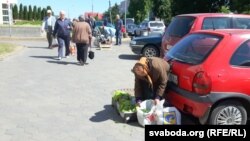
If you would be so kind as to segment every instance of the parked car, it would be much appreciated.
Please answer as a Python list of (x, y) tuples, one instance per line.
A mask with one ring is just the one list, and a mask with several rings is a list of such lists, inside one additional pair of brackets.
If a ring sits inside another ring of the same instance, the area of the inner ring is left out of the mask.
[[(99, 27), (104, 25), (104, 21), (96, 21), (96, 27)], [(115, 28), (115, 26), (113, 24), (109, 23), (107, 23), (107, 27), (110, 27)]]
[(129, 36), (133, 36), (134, 35), (134, 31), (137, 27), (137, 25), (133, 24), (127, 24), (126, 26), (126, 30)]
[(171, 65), (168, 88), (166, 96), (170, 103), (183, 112), (190, 114), (198, 118), (202, 124), (206, 123), (216, 125), (235, 125), (246, 124), (248, 118), (250, 118), (250, 69), (250, 30), (242, 30), (236, 29), (227, 30), (223, 30), (197, 31), (186, 36), (176, 44), (166, 53), (165, 58)]
[(139, 28), (136, 29), (134, 34), (136, 35), (134, 36), (147, 36), (151, 34), (151, 35), (154, 34), (160, 34), (158, 33), (162, 34), (163, 33), (165, 29), (165, 25), (164, 25), (163, 21), (145, 21), (141, 23)]
[[(126, 18), (126, 24), (134, 24), (134, 18)], [(125, 20), (124, 23), (125, 25)]]
[(211, 13), (200, 13), (198, 14), (189, 14), (179, 15), (173, 18), (173, 19), (167, 28), (166, 27), (165, 33), (162, 39), (161, 54), (162, 55), (167, 51), (176, 43), (183, 37), (187, 34), (193, 31), (201, 30), (218, 29), (250, 29), (250, 15), (236, 14), (231, 14)]
[(142, 55), (148, 57), (159, 57), (160, 53), (161, 41), (162, 35), (158, 34), (160, 35), (149, 36), (139, 37), (135, 37), (130, 43), (131, 50), (136, 54)]

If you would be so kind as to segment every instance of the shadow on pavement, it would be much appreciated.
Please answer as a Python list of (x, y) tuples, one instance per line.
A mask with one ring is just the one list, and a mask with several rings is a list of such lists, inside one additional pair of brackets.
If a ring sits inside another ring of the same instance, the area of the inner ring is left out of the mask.
[(29, 56), (33, 58), (47, 59), (54, 59), (55, 61), (56, 56)]
[(58, 61), (48, 61), (46, 62), (51, 63), (63, 65), (76, 65), (81, 66), (76, 62), (70, 62), (62, 61), (56, 60)]
[(129, 54), (121, 54), (120, 56), (119, 54), (119, 59), (130, 60), (139, 60), (140, 58), (140, 56), (139, 55)]
[(190, 115), (183, 113), (181, 113), (181, 124), (184, 125), (200, 125), (199, 120), (196, 118)]
[(37, 49), (46, 49), (51, 50), (47, 47), (29, 47), (29, 46), (26, 48)]
[(133, 122), (131, 122), (125, 123), (121, 116), (119, 114), (112, 105), (105, 105), (103, 110), (95, 113), (96, 114), (89, 119), (89, 120), (93, 122), (103, 122), (108, 120), (112, 120), (116, 123), (122, 123), (127, 124), (133, 126), (139, 126), (138, 122), (137, 121)]

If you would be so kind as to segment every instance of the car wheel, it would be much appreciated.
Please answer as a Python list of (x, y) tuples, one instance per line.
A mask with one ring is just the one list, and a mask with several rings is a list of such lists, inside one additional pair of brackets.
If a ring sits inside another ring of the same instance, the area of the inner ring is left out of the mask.
[(142, 54), (144, 55), (142, 56), (149, 57), (159, 57), (160, 52), (159, 51), (155, 46), (146, 46), (143, 50)]
[(216, 106), (213, 110), (211, 114), (210, 121), (209, 119), (209, 124), (216, 125), (245, 125), (247, 121), (247, 113), (244, 107), (239, 102), (231, 101), (226, 101)]

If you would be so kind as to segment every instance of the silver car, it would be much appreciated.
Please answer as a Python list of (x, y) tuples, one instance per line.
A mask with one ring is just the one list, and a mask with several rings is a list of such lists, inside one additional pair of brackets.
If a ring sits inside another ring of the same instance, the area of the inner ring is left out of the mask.
[(165, 29), (165, 25), (164, 25), (163, 21), (145, 21), (147, 22), (143, 22), (139, 25), (141, 26), (135, 30), (135, 36), (148, 36), (150, 34), (161, 34), (163, 33)]

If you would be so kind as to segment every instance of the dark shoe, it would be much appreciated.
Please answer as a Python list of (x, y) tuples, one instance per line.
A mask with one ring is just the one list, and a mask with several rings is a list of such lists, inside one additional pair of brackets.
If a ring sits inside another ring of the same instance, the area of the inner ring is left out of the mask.
[(80, 66), (84, 66), (84, 62), (82, 61), (80, 61)]

